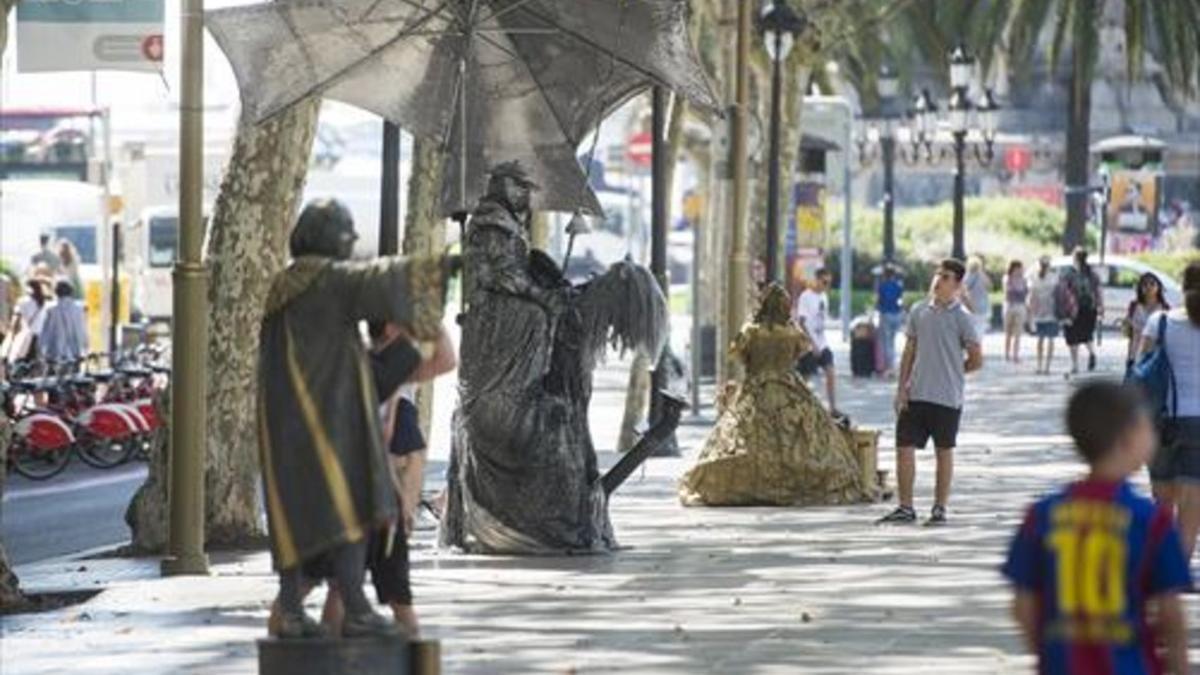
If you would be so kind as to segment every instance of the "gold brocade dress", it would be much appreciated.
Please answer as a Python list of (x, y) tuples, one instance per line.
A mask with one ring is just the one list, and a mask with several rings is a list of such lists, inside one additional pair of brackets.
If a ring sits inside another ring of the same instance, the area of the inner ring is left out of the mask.
[(681, 480), (680, 497), (683, 505), (823, 505), (851, 503), (870, 499), (867, 487), (863, 485), (851, 434), (839, 426), (793, 369), (797, 359), (810, 348), (807, 337), (795, 327), (750, 324), (740, 333), (732, 349), (745, 365), (746, 379), (724, 407), (696, 462)]

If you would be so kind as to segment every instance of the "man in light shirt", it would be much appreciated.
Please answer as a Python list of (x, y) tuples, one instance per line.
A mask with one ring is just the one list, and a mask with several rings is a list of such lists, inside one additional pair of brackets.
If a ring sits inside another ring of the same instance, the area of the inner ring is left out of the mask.
[(827, 398), (830, 411), (836, 414), (836, 380), (833, 355), (827, 344), (825, 332), (829, 302), (827, 295), (827, 291), (831, 284), (831, 275), (826, 269), (819, 269), (816, 274), (814, 281), (796, 300), (793, 310), (793, 319), (809, 336), (812, 342), (813, 349), (800, 360), (799, 368), (802, 376), (809, 379), (820, 370), (824, 371)]

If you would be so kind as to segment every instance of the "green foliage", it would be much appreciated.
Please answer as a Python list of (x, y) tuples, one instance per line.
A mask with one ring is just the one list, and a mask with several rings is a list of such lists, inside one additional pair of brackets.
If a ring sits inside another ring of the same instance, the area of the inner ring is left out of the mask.
[(13, 284), (19, 284), (20, 279), (18, 274), (9, 261), (5, 260), (0, 260), (0, 274), (8, 278)]
[(1200, 249), (1192, 249), (1166, 252), (1158, 252), (1138, 254), (1134, 258), (1161, 271), (1172, 279), (1179, 281), (1186, 266), (1193, 262), (1200, 262)]
[[(1041, 255), (1059, 253), (1065, 219), (1064, 210), (1036, 201), (1004, 197), (967, 199), (965, 204), (966, 242), (968, 253), (982, 258), (989, 273), (995, 276), (1002, 274), (1011, 259), (1020, 259), (1029, 267)], [(949, 202), (935, 206), (897, 210), (895, 227), (897, 261), (906, 271), (906, 286), (909, 290), (922, 291), (938, 261), (947, 255), (952, 246), (953, 206)], [(873, 282), (872, 268), (881, 262), (883, 231), (882, 212), (874, 209), (859, 210), (855, 213), (852, 234), (855, 248), (854, 283), (855, 288), (870, 287)], [(840, 270), (840, 247), (834, 247), (826, 264), (832, 270)], [(1095, 247), (1097, 235), (1089, 231), (1089, 246)], [(835, 219), (829, 224), (832, 230), (840, 229), (840, 220)], [(841, 213), (835, 208), (830, 208), (828, 214)]]

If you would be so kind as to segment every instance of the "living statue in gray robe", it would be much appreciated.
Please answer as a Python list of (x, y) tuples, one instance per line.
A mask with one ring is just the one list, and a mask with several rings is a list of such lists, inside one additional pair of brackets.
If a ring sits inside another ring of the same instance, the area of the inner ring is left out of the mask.
[(517, 162), (494, 167), (487, 191), (472, 215), (463, 248), (467, 310), (461, 321), (459, 408), (455, 412), (446, 510), (440, 531), (441, 544), (480, 552), (534, 554), (606, 551), (616, 546), (587, 417), (594, 365), (610, 341), (620, 347), (643, 348), (657, 355), (666, 332), (666, 305), (662, 294), (648, 270), (624, 261), (584, 286), (572, 287), (545, 253), (529, 248), (530, 182)]

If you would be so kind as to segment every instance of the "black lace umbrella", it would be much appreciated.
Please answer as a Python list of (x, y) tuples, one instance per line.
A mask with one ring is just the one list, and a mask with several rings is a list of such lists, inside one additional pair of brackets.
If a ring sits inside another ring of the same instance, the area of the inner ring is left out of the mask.
[(577, 147), (608, 112), (648, 86), (659, 85), (672, 89), (703, 108), (716, 110), (719, 105), (696, 58), (686, 30), (687, 0), (280, 0), (207, 12), (206, 24), (231, 62), (240, 87), (244, 114), (261, 121), (314, 94), (349, 103), (383, 116), (415, 134), (442, 141), (449, 157), (442, 201), (446, 213), (471, 205), (484, 190), (488, 168), (501, 161), (519, 159), (542, 189), (535, 197), (537, 209), (600, 211), (575, 156)]

